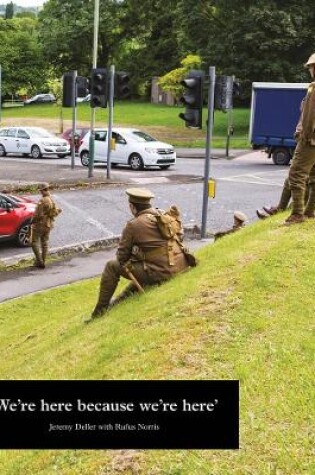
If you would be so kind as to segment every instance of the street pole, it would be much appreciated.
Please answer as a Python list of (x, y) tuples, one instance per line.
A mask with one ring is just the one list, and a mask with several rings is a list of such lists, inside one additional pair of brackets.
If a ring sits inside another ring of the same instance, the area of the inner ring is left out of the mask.
[[(94, 163), (94, 150), (95, 130), (94, 132), (95, 124), (95, 108), (91, 108), (91, 116), (90, 129), (89, 152), (89, 157), (88, 178), (93, 177)], [(95, 0), (94, 17), (94, 28), (93, 51), (93, 58), (92, 67), (94, 70), (97, 66), (98, 41), (99, 19), (99, 4), (100, 4), (99, 0)]]
[(203, 200), (202, 213), (201, 239), (206, 237), (207, 216), (208, 206), (208, 185), (210, 174), (211, 143), (212, 139), (213, 124), (214, 110), (214, 101), (215, 79), (215, 67), (211, 66), (209, 69), (209, 78), (208, 101), (208, 115), (207, 126), (206, 149), (205, 165), (204, 174)]
[(77, 85), (77, 71), (75, 70), (73, 71), (72, 72), (73, 76), (72, 81), (72, 130), (71, 151), (71, 169), (75, 169), (75, 143), (76, 121), (76, 107)]
[(114, 93), (114, 85), (115, 67), (113, 64), (110, 68), (109, 87), (109, 104), (108, 102), (109, 107), (108, 128), (108, 137), (107, 142), (108, 140), (107, 161), (107, 179), (110, 179), (111, 167), (111, 143), (112, 135), (113, 115)]
[(230, 96), (230, 101), (229, 99), (230, 105), (229, 103), (230, 107), (228, 111), (228, 121), (227, 130), (226, 149), (226, 158), (229, 158), (230, 138), (233, 132), (233, 85), (235, 77), (236, 76), (229, 76), (228, 79), (227, 88), (229, 92)]

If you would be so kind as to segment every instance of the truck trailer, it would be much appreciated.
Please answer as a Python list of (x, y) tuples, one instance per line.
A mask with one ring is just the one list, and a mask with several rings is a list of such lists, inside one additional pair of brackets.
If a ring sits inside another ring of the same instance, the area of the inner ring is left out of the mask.
[(300, 115), (301, 100), (305, 97), (309, 83), (285, 83), (263, 82), (254, 82), (252, 85), (252, 93), (249, 138), (253, 149), (260, 149), (264, 148), (266, 152), (276, 165), (288, 165), (293, 155), (296, 144), (294, 138), (294, 134)]

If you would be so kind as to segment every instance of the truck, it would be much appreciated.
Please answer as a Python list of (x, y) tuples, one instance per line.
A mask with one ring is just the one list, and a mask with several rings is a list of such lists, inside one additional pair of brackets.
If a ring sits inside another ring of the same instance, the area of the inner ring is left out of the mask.
[(306, 94), (309, 83), (286, 83), (264, 82), (254, 82), (252, 85), (252, 92), (250, 122), (249, 135), (250, 141), (253, 149), (265, 149), (266, 152), (276, 165), (288, 165), (294, 153), (296, 142), (294, 138), (294, 134), (300, 115), (301, 103)]

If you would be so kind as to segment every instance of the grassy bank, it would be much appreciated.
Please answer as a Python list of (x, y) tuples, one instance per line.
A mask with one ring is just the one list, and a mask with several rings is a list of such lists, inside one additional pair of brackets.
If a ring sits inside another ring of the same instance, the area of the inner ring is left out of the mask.
[(315, 276), (315, 266), (312, 252), (315, 248), (314, 221), (288, 228), (282, 226), (283, 217), (278, 216), (264, 222), (260, 222), (199, 251), (200, 265), (170, 282), (139, 297), (133, 298), (114, 309), (104, 318), (84, 327), (82, 320), (92, 309), (97, 294), (98, 278), (6, 303), (0, 306), (0, 378), (5, 379), (240, 379), (240, 433), (241, 447), (238, 451), (0, 451), (0, 474), (31, 475), (141, 474), (164, 475), (271, 475), (315, 474), (314, 437), (315, 402), (314, 397), (314, 317), (315, 307), (312, 286)]
[[(177, 115), (185, 109), (181, 107), (172, 107), (163, 105), (140, 102), (131, 102), (117, 101), (114, 107), (114, 122), (116, 126), (131, 126), (144, 128), (162, 140), (166, 140), (176, 146), (199, 147), (205, 146), (205, 139), (206, 129), (205, 120), (207, 116), (207, 109), (203, 110), (204, 124), (203, 130), (192, 130), (185, 128), (184, 123)], [(24, 118), (49, 119), (55, 121), (56, 129), (59, 125), (60, 107), (56, 105), (47, 104), (45, 105), (35, 105), (3, 110), (3, 122), (6, 123), (13, 119)], [(234, 134), (231, 139), (231, 147), (238, 148), (248, 148), (249, 109), (235, 109), (233, 112)], [(228, 115), (217, 111), (215, 113), (213, 147), (225, 147)], [(77, 113), (78, 123), (89, 124), (91, 111), (88, 103), (78, 104)], [(96, 121), (98, 126), (106, 126), (108, 119), (108, 109), (98, 109), (96, 113)], [(63, 108), (63, 116), (64, 120), (71, 120), (72, 112), (71, 108)]]

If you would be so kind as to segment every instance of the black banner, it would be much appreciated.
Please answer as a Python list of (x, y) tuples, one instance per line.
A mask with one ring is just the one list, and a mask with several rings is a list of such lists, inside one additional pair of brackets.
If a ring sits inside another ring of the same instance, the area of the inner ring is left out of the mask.
[(142, 381), (17, 381), (13, 381), (0, 381), (0, 449), (7, 449), (184, 449), (239, 449), (239, 381), (152, 381), (148, 380)]

